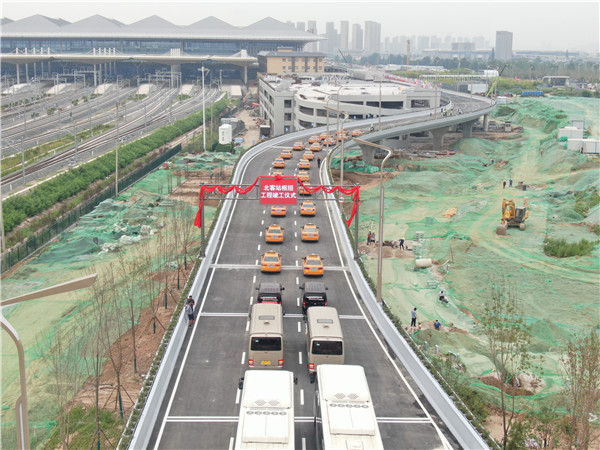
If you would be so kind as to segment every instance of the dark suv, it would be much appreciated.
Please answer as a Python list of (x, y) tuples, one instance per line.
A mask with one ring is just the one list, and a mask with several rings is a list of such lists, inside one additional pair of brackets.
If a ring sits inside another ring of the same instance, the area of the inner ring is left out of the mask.
[(314, 306), (327, 306), (327, 295), (326, 291), (328, 288), (321, 282), (304, 282), (300, 288), (303, 292), (302, 301), (302, 313), (305, 314), (308, 308)]
[(282, 304), (282, 292), (285, 288), (279, 283), (271, 282), (261, 282), (259, 287), (255, 288), (258, 290), (257, 303), (275, 303)]

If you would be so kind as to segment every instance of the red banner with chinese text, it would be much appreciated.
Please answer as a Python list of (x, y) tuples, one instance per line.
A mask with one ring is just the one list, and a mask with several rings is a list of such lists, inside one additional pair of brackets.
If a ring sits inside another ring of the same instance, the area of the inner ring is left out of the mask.
[(278, 175), (274, 177), (268, 177), (266, 176), (260, 177), (260, 203), (264, 205), (266, 204), (293, 205), (297, 204), (297, 177), (283, 177)]

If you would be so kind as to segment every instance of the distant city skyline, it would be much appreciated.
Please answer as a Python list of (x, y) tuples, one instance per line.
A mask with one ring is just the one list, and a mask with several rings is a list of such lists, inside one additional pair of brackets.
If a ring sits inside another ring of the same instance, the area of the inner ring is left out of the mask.
[(275, 2), (157, 2), (135, 1), (118, 2), (72, 1), (2, 1), (0, 6), (2, 18), (17, 20), (37, 14), (74, 22), (97, 14), (128, 24), (156, 15), (176, 25), (185, 26), (209, 16), (214, 16), (234, 26), (247, 26), (266, 17), (272, 17), (282, 22), (316, 22), (318, 34), (325, 34), (325, 23), (334, 22), (336, 30), (340, 31), (341, 21), (348, 21), (350, 29), (356, 24), (360, 24), (364, 33), (366, 21), (381, 23), (380, 37), (382, 46), (386, 38), (401, 36), (450, 36), (459, 40), (482, 37), (493, 46), (497, 30), (513, 32), (513, 50), (546, 50), (597, 53), (599, 49), (600, 21), (600, 5), (598, 1), (561, 2), (495, 2), (491, 1), (435, 2), (341, 2), (337, 1), (319, 2), (306, 1), (302, 2), (283, 1)]

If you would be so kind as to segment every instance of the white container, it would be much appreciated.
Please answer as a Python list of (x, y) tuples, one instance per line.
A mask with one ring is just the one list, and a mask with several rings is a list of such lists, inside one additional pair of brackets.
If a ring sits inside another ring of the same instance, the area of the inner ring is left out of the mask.
[(232, 141), (232, 126), (229, 124), (224, 124), (219, 127), (219, 144), (226, 145), (226, 144), (230, 144)]
[(563, 128), (558, 130), (557, 138), (558, 137), (559, 138), (563, 137), (567, 137), (569, 139), (582, 139), (583, 137), (583, 129), (579, 129), (575, 127), (565, 127)]
[(584, 139), (583, 142), (583, 148), (580, 153), (589, 154), (600, 154), (600, 140)]

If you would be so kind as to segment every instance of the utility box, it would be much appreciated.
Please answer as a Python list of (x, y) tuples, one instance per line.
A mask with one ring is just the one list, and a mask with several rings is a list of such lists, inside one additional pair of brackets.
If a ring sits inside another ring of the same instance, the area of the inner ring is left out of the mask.
[(584, 139), (583, 142), (583, 147), (581, 151), (581, 153), (588, 154), (600, 154), (600, 140)]
[(579, 129), (584, 130), (585, 128), (585, 120), (579, 119), (573, 119), (575, 120), (571, 120), (571, 126), (576, 128)]
[(230, 144), (232, 141), (232, 126), (229, 124), (224, 124), (219, 127), (219, 144), (223, 145)]

